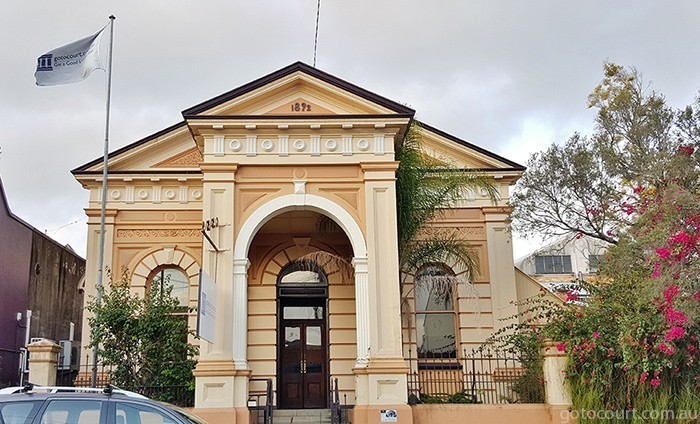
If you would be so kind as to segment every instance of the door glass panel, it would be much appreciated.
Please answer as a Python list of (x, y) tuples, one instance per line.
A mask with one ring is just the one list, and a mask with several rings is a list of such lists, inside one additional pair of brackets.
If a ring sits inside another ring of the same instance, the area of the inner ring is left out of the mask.
[(323, 370), (323, 353), (321, 339), (322, 341), (321, 326), (306, 326), (306, 348), (307, 374), (312, 374), (321, 373)]
[(285, 332), (283, 366), (283, 372), (288, 373), (300, 373), (301, 369), (300, 367), (301, 357), (301, 337), (300, 327), (285, 326)]
[(283, 276), (280, 282), (283, 284), (309, 284), (318, 283), (322, 282), (321, 278), (317, 272), (311, 271), (295, 271), (290, 273)]
[(283, 319), (323, 319), (323, 306), (285, 306), (283, 309)]

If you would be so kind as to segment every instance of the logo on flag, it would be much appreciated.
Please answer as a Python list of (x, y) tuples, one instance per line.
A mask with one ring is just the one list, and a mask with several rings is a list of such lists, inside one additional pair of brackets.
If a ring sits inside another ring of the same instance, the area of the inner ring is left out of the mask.
[(59, 47), (40, 56), (37, 61), (37, 66), (35, 74), (36, 84), (40, 86), (48, 86), (72, 83), (84, 80), (96, 69), (103, 69), (99, 51), (101, 35), (106, 27), (93, 35)]
[(53, 69), (52, 65), (53, 55), (51, 54), (46, 54), (39, 57), (37, 67), (37, 71), (52, 71)]

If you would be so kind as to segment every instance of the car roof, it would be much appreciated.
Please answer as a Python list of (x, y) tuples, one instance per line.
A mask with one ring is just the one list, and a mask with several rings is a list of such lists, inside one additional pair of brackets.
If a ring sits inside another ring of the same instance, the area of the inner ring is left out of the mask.
[(147, 397), (137, 393), (112, 387), (100, 388), (76, 387), (54, 386), (48, 386), (28, 385), (26, 386), (19, 386), (0, 389), (0, 395), (35, 394), (73, 394), (102, 396), (107, 395), (121, 395), (129, 398), (142, 399), (148, 399)]

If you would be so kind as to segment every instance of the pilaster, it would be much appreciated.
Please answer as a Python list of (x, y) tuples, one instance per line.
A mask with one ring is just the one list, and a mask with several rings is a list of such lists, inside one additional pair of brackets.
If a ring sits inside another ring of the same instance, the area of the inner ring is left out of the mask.
[(202, 164), (203, 178), (203, 191), (202, 220), (218, 218), (218, 226), (207, 233), (216, 246), (219, 252), (203, 237), (202, 270), (212, 278), (216, 285), (216, 325), (213, 342), (200, 340), (200, 356), (194, 374), (196, 378), (195, 397), (195, 408), (208, 408), (233, 411), (236, 395), (236, 379), (238, 375), (233, 359), (233, 335), (229, 324), (234, 321), (233, 310), (234, 288), (233, 279), (233, 256), (232, 249), (234, 237), (233, 233), (235, 173), (238, 165), (234, 163), (217, 163), (216, 165)]
[(517, 322), (517, 306), (512, 303), (517, 297), (511, 233), (507, 222), (511, 208), (505, 207), (488, 207), (483, 208), (485, 219), (489, 269), (489, 279), (490, 283), (494, 330), (497, 331)]
[(407, 378), (408, 368), (403, 358), (401, 336), (402, 332), (400, 306), (396, 205), (395, 172), (398, 166), (396, 162), (361, 164), (364, 172), (368, 252), (367, 314), (370, 334), (369, 351), (369, 360), (365, 368), (357, 367), (353, 370), (356, 376), (357, 404), (373, 407), (379, 405), (395, 405), (402, 406), (407, 404)]

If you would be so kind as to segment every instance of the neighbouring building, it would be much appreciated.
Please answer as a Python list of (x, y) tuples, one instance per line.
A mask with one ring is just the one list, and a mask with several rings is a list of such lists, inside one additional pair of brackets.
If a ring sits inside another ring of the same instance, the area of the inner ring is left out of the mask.
[[(489, 175), (502, 197), (496, 205), (483, 192), (468, 193), (431, 228), (431, 232), (453, 231), (473, 246), (481, 265), (478, 277), (446, 299), (436, 300), (429, 291), (411, 291), (407, 299), (400, 299), (397, 246), (394, 144), (403, 138), (414, 117), (414, 110), (302, 63), (296, 63), (183, 111), (183, 121), (109, 154), (105, 262), (112, 270), (127, 269), (133, 291), (144, 294), (150, 285), (168, 275), (184, 306), (197, 306), (200, 269), (216, 282), (216, 322), (212, 341), (199, 340), (200, 356), (196, 371), (195, 409), (205, 416), (227, 417), (228, 422), (247, 423), (249, 393), (262, 389), (260, 379), (273, 379), (276, 408), (328, 408), (331, 381), (337, 379), (341, 398), (354, 405), (354, 423), (378, 422), (380, 410), (397, 410), (398, 422), (411, 423), (407, 385), (408, 351), (426, 360), (434, 356), (459, 357), (461, 350), (479, 346), (490, 334), (513, 321), (519, 290), (516, 277), (535, 294), (531, 281), (515, 274), (509, 227), (508, 191), (525, 167), (428, 125), (420, 129), (426, 154)], [(91, 295), (97, 273), (102, 174), (101, 158), (71, 171), (89, 192), (86, 294)], [(347, 258), (354, 270), (350, 279), (321, 261), (312, 266), (297, 259), (319, 251)], [(436, 264), (418, 273), (460, 275), (465, 271), (448, 264)], [(401, 301), (411, 302), (412, 320), (401, 320)], [(317, 224), (326, 218), (336, 223), (321, 231)], [(203, 220), (212, 224), (206, 234), (214, 244), (203, 238)], [(188, 319), (193, 329), (197, 323), (194, 312)], [(83, 326), (84, 344), (90, 330)]]
[(587, 293), (575, 287), (577, 281), (594, 281), (597, 276), (598, 269), (610, 244), (602, 240), (587, 236), (562, 236), (548, 243), (529, 254), (514, 261), (517, 267), (547, 289), (564, 297), (566, 292), (573, 289), (577, 297), (585, 297)]
[(75, 371), (79, 360), (78, 355), (81, 337), (83, 294), (82, 284), (85, 268), (85, 260), (74, 252), (69, 246), (63, 246), (16, 216), (10, 210), (1, 180), (0, 181), (0, 386), (19, 384), (26, 370), (25, 345), (35, 338), (45, 338), (60, 342), (63, 349), (60, 362), (57, 367), (59, 372), (70, 373)]

